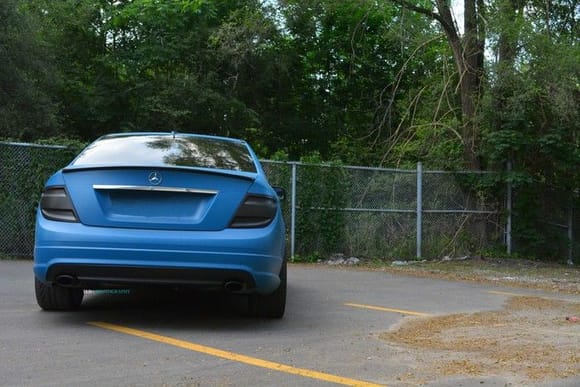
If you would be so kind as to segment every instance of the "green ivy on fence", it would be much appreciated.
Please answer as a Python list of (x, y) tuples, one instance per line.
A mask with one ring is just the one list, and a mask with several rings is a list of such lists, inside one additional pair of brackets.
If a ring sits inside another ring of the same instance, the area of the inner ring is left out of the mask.
[(34, 146), (21, 146), (0, 142), (0, 213), (4, 214), (2, 229), (0, 233), (0, 248), (4, 254), (11, 255), (32, 255), (31, 246), (33, 246), (36, 208), (45, 182), (52, 173), (68, 164), (78, 152), (78, 148), (59, 147), (61, 148)]

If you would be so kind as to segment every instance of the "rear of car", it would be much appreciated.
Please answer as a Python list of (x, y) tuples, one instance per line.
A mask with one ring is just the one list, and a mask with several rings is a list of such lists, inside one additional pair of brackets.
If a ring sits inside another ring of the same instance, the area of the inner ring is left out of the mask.
[(111, 134), (99, 139), (89, 146), (69, 165), (56, 173), (48, 180), (41, 198), (37, 216), (34, 261), (37, 300), (42, 309), (72, 309), (81, 304), (83, 289), (106, 289), (121, 287), (161, 285), (186, 286), (248, 294), (256, 314), (271, 317), (281, 317), (284, 312), (286, 290), (286, 263), (284, 257), (284, 225), (276, 192), (269, 184), (253, 151), (244, 141), (220, 137), (169, 133)]

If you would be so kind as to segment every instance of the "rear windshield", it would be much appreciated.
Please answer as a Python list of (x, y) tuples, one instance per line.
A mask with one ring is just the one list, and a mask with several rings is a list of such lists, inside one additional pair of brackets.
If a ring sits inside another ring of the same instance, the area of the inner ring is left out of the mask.
[(217, 138), (176, 135), (143, 135), (122, 136), (106, 137), (91, 144), (73, 161), (72, 165), (77, 166), (93, 165), (138, 166), (174, 166), (212, 168), (249, 172), (256, 172), (256, 167), (247, 147), (243, 142), (226, 140)]

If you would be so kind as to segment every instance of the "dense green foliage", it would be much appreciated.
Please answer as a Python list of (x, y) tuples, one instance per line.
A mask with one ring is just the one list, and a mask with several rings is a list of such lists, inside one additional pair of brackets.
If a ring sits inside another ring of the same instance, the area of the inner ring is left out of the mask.
[(22, 139), (31, 139), (54, 134), (62, 128), (57, 99), (53, 95), (57, 89), (57, 78), (59, 74), (55, 63), (52, 59), (52, 53), (43, 40), (37, 34), (39, 27), (31, 15), (18, 11), (17, 7), (20, 2), (16, 0), (3, 0), (0, 4), (0, 137), (16, 136)]
[(227, 135), (247, 138), (264, 158), (283, 152), (294, 160), (318, 152), (321, 159), (376, 166), (410, 166), (419, 161), (432, 168), (457, 169), (475, 167), (505, 171), (508, 160), (514, 168), (505, 174), (516, 190), (515, 225), (521, 249), (527, 253), (547, 254), (550, 236), (540, 219), (552, 210), (546, 202), (555, 201), (578, 207), (580, 180), (580, 85), (578, 2), (555, 0), (466, 0), (464, 32), (446, 22), (449, 2), (352, 0), (225, 0), (3, 0), (0, 4), (0, 138), (36, 140), (58, 135), (87, 141), (107, 132), (169, 130)]

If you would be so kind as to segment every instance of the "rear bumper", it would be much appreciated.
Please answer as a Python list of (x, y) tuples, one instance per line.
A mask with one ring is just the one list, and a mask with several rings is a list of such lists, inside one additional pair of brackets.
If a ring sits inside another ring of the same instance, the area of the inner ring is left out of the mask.
[(206, 289), (214, 289), (218, 290), (226, 288), (226, 284), (237, 283), (236, 292), (249, 292), (256, 289), (254, 278), (251, 273), (243, 270), (225, 269), (174, 268), (156, 267), (84, 264), (54, 264), (49, 267), (46, 276), (47, 283), (56, 283), (62, 286), (89, 289), (111, 288), (132, 286), (155, 285), (176, 285), (200, 287)]
[(279, 219), (266, 228), (256, 229), (228, 229), (212, 232), (124, 229), (89, 227), (81, 224), (50, 221), (38, 215), (34, 256), (34, 274), (41, 282), (54, 283), (61, 274), (74, 278), (68, 286), (96, 289), (132, 285), (182, 285), (215, 288), (223, 286), (228, 280), (243, 283), (240, 291), (268, 294), (277, 289), (280, 283), (278, 275), (284, 259), (284, 242), (283, 223)]

